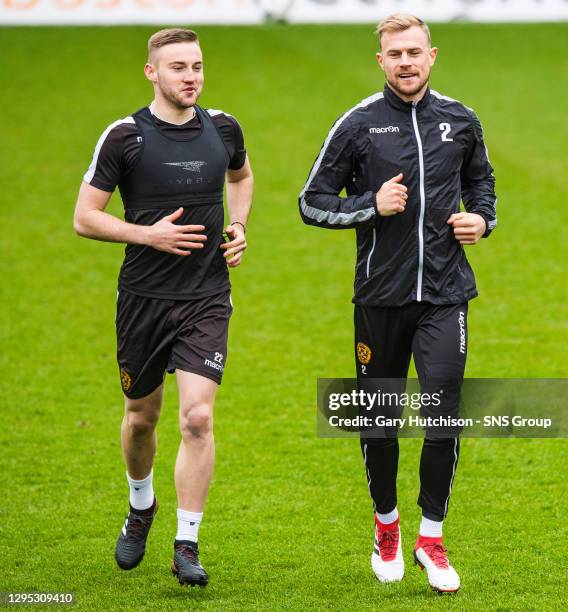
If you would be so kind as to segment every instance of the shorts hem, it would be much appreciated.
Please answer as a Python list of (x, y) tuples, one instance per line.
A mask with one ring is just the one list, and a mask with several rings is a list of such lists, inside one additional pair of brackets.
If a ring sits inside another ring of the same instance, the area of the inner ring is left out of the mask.
[(163, 379), (153, 386), (150, 387), (150, 390), (146, 391), (145, 389), (143, 392), (135, 391), (132, 393), (126, 391), (122, 389), (124, 395), (129, 399), (134, 400), (143, 398), (149, 395), (155, 391), (159, 386), (163, 384), (164, 380)]
[(215, 382), (220, 386), (222, 379), (222, 375), (216, 375), (212, 372), (201, 369), (196, 367), (189, 366), (185, 366), (174, 365), (172, 369), (168, 368), (168, 373), (173, 374), (176, 369), (186, 372), (202, 376), (211, 380)]

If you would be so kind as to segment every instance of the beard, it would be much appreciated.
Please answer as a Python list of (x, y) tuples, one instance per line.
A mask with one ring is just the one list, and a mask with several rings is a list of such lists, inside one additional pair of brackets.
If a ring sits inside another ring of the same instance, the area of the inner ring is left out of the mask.
[(200, 96), (201, 92), (197, 90), (195, 98), (192, 95), (191, 101), (186, 98), (182, 93), (172, 90), (165, 90), (160, 87), (161, 92), (163, 96), (172, 106), (179, 110), (185, 110), (195, 105)]
[(401, 89), (397, 83), (398, 82), (387, 77), (387, 83), (395, 92), (404, 97), (409, 97), (413, 96), (417, 94), (428, 84), (429, 78), (429, 72), (418, 84), (410, 89)]

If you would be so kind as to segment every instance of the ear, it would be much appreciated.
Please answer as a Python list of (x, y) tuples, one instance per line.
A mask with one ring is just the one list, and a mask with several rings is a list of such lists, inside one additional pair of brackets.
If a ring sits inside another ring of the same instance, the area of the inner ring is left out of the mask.
[(437, 57), (438, 53), (438, 48), (436, 47), (432, 47), (430, 50), (429, 54), (430, 58), (430, 66), (433, 66)]
[(150, 63), (146, 63), (144, 67), (144, 72), (147, 79), (154, 83), (158, 82), (157, 81), (157, 72), (154, 65)]
[(377, 53), (376, 54), (376, 58), (379, 65), (382, 70), (384, 71), (383, 60), (383, 55), (379, 52)]

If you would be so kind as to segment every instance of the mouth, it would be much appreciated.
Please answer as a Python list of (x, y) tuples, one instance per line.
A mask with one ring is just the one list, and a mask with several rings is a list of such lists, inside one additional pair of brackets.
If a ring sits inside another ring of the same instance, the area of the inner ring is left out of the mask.
[(400, 73), (397, 75), (399, 79), (404, 80), (409, 80), (418, 76), (418, 75), (419, 74), (415, 73), (403, 72), (405, 73)]
[(196, 89), (194, 88), (185, 88), (181, 90), (183, 91), (181, 92), (189, 94), (191, 95), (196, 92)]

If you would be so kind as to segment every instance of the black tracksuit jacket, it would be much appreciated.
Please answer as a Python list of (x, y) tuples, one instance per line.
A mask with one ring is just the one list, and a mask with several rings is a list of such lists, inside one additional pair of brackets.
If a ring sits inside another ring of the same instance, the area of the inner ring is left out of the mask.
[[(480, 214), (486, 221), (488, 236), (496, 224), (494, 178), (484, 142), (480, 123), (473, 111), (459, 102), (429, 89), (419, 103), (406, 103), (386, 85), (384, 91), (369, 97), (342, 115), (331, 128), (299, 197), (301, 217), (306, 224), (333, 229), (356, 228), (357, 254), (354, 303), (371, 306), (398, 306), (417, 301), (438, 304), (456, 304), (465, 302), (477, 295), (474, 275), (464, 251), (447, 222), (451, 214), (459, 212), (461, 200), (468, 212)], [(404, 175), (402, 183), (409, 188), (405, 212), (386, 217), (378, 215), (375, 197), (382, 184), (400, 173)], [(338, 196), (344, 188), (348, 197)]]

